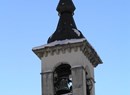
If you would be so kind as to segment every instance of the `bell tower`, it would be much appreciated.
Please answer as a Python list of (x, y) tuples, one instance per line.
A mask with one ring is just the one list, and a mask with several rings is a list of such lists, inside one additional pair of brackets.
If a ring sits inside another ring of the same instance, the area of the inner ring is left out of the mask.
[(72, 1), (73, 0), (60, 0), (59, 5), (58, 3), (57, 9), (60, 18), (57, 27), (56, 31), (48, 38), (47, 44), (41, 46), (35, 47), (32, 49), (35, 54), (40, 58), (41, 62), (41, 71), (42, 91), (42, 95), (95, 95), (95, 89), (94, 82), (95, 84), (94, 73), (94, 69), (97, 65), (103, 63), (94, 49), (83, 35), (77, 28), (75, 22), (73, 18), (75, 7)]

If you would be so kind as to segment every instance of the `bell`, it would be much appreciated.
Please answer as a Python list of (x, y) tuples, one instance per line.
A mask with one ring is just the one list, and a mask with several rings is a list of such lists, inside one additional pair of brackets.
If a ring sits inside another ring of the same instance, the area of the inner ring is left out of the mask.
[(69, 78), (65, 77), (63, 77), (58, 81), (57, 85), (56, 94), (58, 95), (65, 94), (71, 92), (71, 90), (68, 84), (69, 84)]
[(70, 91), (71, 93), (72, 87), (70, 85), (71, 82), (72, 84), (72, 80), (70, 83), (69, 75), (71, 74), (70, 65), (66, 64), (61, 64), (63, 65), (58, 66), (55, 71), (54, 76), (54, 83), (55, 91), (56, 95), (60, 95), (69, 93)]

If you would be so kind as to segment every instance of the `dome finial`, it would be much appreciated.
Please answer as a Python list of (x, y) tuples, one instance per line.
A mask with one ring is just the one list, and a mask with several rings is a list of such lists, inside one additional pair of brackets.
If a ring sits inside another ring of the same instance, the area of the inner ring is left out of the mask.
[(72, 1), (73, 0), (60, 0), (60, 1), (57, 7), (57, 12), (58, 10), (59, 14), (61, 14), (65, 12), (68, 12), (73, 14), (74, 10), (76, 9)]

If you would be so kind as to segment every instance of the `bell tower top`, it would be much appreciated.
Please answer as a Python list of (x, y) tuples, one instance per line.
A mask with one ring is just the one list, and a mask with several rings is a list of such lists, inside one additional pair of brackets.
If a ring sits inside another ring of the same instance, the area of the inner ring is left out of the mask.
[(69, 40), (72, 39), (77, 39), (84, 38), (83, 34), (77, 29), (75, 22), (73, 18), (74, 10), (76, 9), (72, 1), (73, 0), (60, 0), (59, 5), (58, 3), (57, 10), (58, 12), (60, 17), (57, 27), (56, 31), (52, 34), (53, 35), (49, 37), (48, 42), (49, 43), (56, 41), (59, 41), (69, 39)]
[(42, 95), (95, 95), (95, 89), (94, 82), (95, 84), (94, 75), (94, 68), (98, 65), (102, 63), (102, 61), (95, 50), (83, 35), (77, 28), (75, 22), (73, 18), (75, 7), (72, 1), (73, 0), (60, 0), (59, 5), (58, 3), (57, 9), (60, 18), (56, 29), (54, 33), (49, 38), (47, 42), (47, 44), (36, 47), (32, 49), (35, 54), (40, 58), (41, 62), (41, 69), (42, 89)]

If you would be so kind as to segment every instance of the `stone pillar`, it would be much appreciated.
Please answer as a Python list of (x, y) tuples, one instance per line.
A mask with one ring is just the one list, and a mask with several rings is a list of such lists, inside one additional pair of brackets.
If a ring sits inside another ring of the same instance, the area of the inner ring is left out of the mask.
[(41, 73), (42, 77), (41, 75), (42, 81), (42, 95), (54, 95), (54, 91), (53, 80), (53, 72), (51, 71), (47, 71), (49, 72), (45, 72)]
[(72, 86), (73, 90), (73, 95), (87, 95), (86, 92), (86, 75), (85, 70), (83, 66), (74, 66), (76, 67), (72, 67), (72, 82), (73, 88)]

